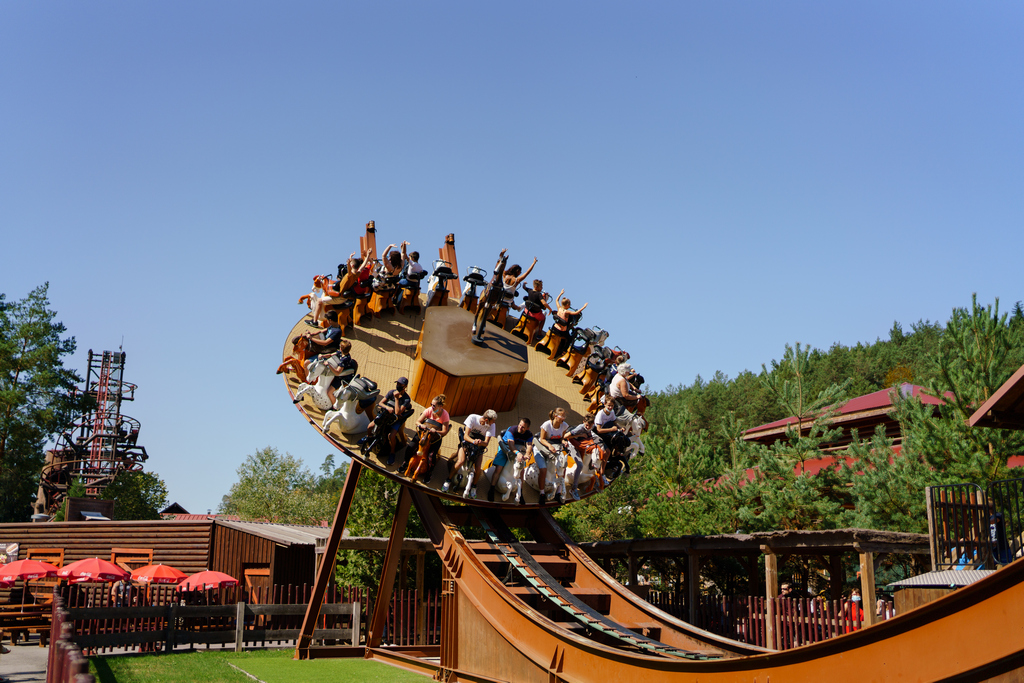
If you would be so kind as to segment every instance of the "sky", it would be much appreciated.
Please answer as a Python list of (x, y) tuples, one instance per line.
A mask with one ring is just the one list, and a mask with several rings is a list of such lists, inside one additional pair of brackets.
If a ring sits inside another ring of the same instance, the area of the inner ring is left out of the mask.
[(161, 2), (7, 2), (0, 6), (0, 291), (15, 301), (46, 281), (52, 307), (79, 345), (68, 364), (84, 375), (87, 349), (126, 351), (126, 379), (140, 387), (123, 412), (140, 420), (148, 466), (168, 484), (169, 498), (195, 513), (217, 508), (247, 454), (271, 445), (317, 469), (332, 449), (294, 410), (276, 369), (287, 334), (306, 309), (296, 304), (316, 273), (331, 272), (356, 247), (366, 221), (376, 220), (379, 246), (408, 239), (427, 261), (453, 232), (460, 266), (492, 267), (501, 247), (524, 266), (539, 258), (534, 274), (587, 308), (582, 323), (610, 330), (609, 343), (624, 348), (654, 390), (759, 368), (797, 341), (820, 348), (887, 338), (894, 321), (947, 320), (953, 307), (1000, 300), (1005, 310), (1024, 297), (1019, 265), (1024, 243), (1024, 5), (1012, 2), (644, 2)]

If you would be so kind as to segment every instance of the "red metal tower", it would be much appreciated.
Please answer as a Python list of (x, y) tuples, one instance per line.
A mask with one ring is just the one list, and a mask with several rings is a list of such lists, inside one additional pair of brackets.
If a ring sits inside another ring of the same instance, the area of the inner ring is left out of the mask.
[(122, 380), (126, 353), (107, 351), (97, 354), (90, 350), (84, 391), (95, 400), (91, 410), (80, 415), (68, 430), (60, 435), (54, 448), (46, 453), (36, 505), (37, 512), (49, 514), (55, 513), (62, 503), (73, 480), (80, 479), (86, 486), (88, 497), (99, 497), (104, 489), (123, 471), (142, 471), (142, 463), (148, 459), (145, 448), (137, 444), (140, 425), (139, 421), (121, 413), (121, 402), (134, 400), (136, 385)]

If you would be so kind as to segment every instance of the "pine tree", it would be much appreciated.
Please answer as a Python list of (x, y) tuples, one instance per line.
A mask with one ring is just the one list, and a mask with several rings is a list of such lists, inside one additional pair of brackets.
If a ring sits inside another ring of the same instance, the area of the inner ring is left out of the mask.
[(76, 347), (75, 337), (61, 338), (67, 328), (55, 319), (56, 313), (49, 308), (47, 283), (31, 291), (25, 299), (11, 303), (5, 303), (5, 295), (0, 294), (0, 522), (28, 521), (44, 458), (44, 445), (69, 423), (71, 416), (86, 409), (89, 403), (88, 398), (75, 392), (76, 387), (82, 380), (74, 371), (63, 367), (63, 358), (73, 353)]

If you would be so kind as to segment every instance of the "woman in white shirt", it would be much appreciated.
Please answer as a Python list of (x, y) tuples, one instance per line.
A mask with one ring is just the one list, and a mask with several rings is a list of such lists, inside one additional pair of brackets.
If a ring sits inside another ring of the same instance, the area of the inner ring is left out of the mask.
[(549, 412), (549, 419), (541, 427), (540, 435), (537, 439), (538, 445), (535, 449), (534, 458), (539, 470), (538, 477), (538, 490), (543, 494), (546, 484), (546, 458), (554, 457), (562, 448), (562, 439), (568, 428), (565, 418), (565, 409), (558, 407)]

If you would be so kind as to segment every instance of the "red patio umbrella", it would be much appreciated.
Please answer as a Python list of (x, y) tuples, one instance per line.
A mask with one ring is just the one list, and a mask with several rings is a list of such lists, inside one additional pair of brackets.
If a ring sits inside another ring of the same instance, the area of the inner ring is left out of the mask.
[(146, 583), (163, 584), (177, 584), (186, 578), (186, 574), (170, 566), (159, 564), (153, 564), (134, 570), (131, 574), (132, 580)]
[(56, 575), (58, 568), (49, 563), (38, 560), (23, 559), (15, 561), (3, 566), (0, 576), (0, 582), (13, 582), (20, 579), (25, 580), (32, 580), (49, 577)]
[(194, 574), (183, 581), (179, 586), (179, 590), (183, 591), (209, 589), (210, 588), (223, 588), (238, 585), (238, 580), (224, 573), (220, 572), (207, 570)]
[(129, 578), (130, 573), (111, 562), (94, 557), (77, 561), (67, 565), (57, 571), (57, 577), (70, 579), (74, 582), (101, 581), (117, 581)]

